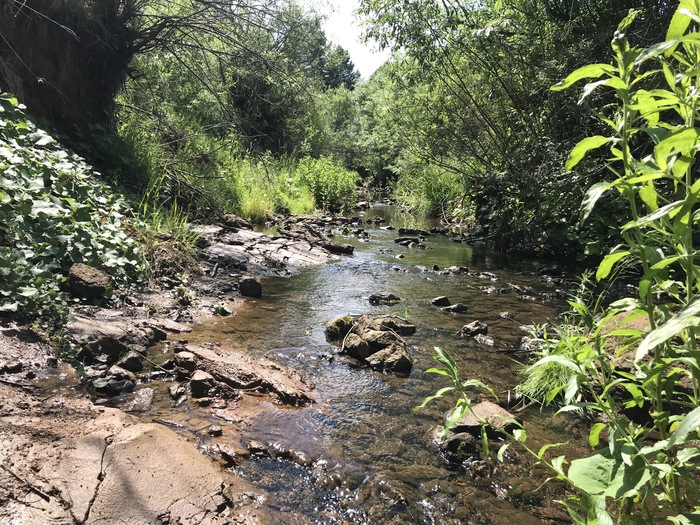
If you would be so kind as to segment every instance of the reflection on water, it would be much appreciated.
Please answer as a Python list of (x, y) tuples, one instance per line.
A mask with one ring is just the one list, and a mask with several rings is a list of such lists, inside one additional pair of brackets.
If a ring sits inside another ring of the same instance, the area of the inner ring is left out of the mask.
[[(250, 459), (238, 467), (249, 478), (274, 494), (276, 505), (292, 507), (318, 523), (511, 523), (514, 519), (539, 524), (536, 498), (531, 502), (519, 502), (519, 509), (499, 495), (493, 481), (472, 482), (463, 472), (447, 470), (432, 443), (432, 432), (449, 406), (447, 399), (416, 414), (412, 407), (445, 384), (444, 378), (423, 372), (434, 364), (431, 358), (435, 345), (449, 350), (461, 366), (463, 376), (480, 378), (499, 392), (506, 392), (517, 383), (518, 365), (508, 351), (516, 347), (523, 333), (518, 326), (544, 322), (564, 309), (561, 301), (551, 299), (557, 287), (537, 276), (535, 263), (509, 261), (442, 236), (428, 236), (425, 249), (406, 248), (393, 243), (398, 233), (367, 224), (370, 241), (363, 243), (349, 237), (341, 240), (355, 243), (356, 254), (332, 265), (311, 269), (289, 279), (270, 278), (263, 281), (263, 298), (247, 300), (233, 317), (217, 319), (197, 327), (188, 337), (191, 342), (221, 341), (221, 346), (260, 355), (304, 371), (316, 384), (316, 405), (303, 409), (284, 410), (270, 406), (243, 430), (245, 437), (294, 451), (309, 460), (310, 467), (266, 459)], [(417, 334), (406, 338), (415, 366), (407, 379), (351, 367), (336, 356), (324, 337), (325, 323), (341, 315), (362, 314), (395, 314), (418, 326)], [(487, 324), (495, 346), (488, 348), (454, 335), (463, 325), (477, 319)], [(448, 314), (431, 305), (431, 299), (442, 294), (471, 308), (466, 314)], [(365, 218), (384, 217), (385, 224), (402, 225), (393, 207), (375, 207), (364, 214)], [(366, 298), (376, 292), (394, 293), (404, 299), (394, 306), (371, 306)], [(444, 275), (432, 267), (468, 266), (470, 274)], [(549, 416), (536, 415), (540, 430)], [(557, 435), (543, 434), (540, 439), (558, 440)]]

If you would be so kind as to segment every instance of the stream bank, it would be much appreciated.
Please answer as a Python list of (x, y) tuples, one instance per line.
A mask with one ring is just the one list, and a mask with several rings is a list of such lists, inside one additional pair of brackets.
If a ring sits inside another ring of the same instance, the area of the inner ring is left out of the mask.
[[(94, 398), (99, 410), (113, 413), (109, 405), (132, 411), (147, 436), (154, 428), (214, 459), (207, 463), (233, 492), (214, 492), (218, 504), (201, 514), (156, 514), (163, 523), (237, 522), (288, 523), (508, 523), (515, 519), (528, 523), (567, 521), (553, 500), (560, 492), (534, 491), (543, 473), (516, 483), (524, 471), (525, 459), (514, 451), (503, 466), (479, 460), (463, 465), (449, 465), (432, 442), (432, 434), (450, 403), (442, 403), (414, 416), (410, 409), (442, 385), (424, 371), (432, 365), (432, 346), (443, 345), (454, 351), (464, 369), (504, 392), (518, 382), (512, 358), (520, 343), (519, 325), (547, 320), (561, 309), (562, 282), (540, 276), (537, 267), (525, 262), (514, 267), (501, 259), (404, 222), (391, 208), (377, 207), (365, 212), (361, 222), (322, 220), (355, 256), (332, 255), (295, 227), (295, 237), (265, 236), (230, 223), (204, 229), (206, 259), (196, 283), (170, 283), (171, 290), (130, 296), (128, 307), (117, 311), (85, 306), (75, 309), (71, 337), (84, 346), (108, 336), (131, 348), (146, 350), (132, 391)], [(415, 366), (408, 377), (378, 373), (340, 355), (325, 341), (325, 323), (339, 316), (367, 313), (404, 317), (417, 326), (417, 334), (405, 337)], [(535, 413), (528, 413), (526, 424), (536, 424), (530, 439), (544, 442), (581, 433), (574, 423)], [(34, 398), (37, 407), (58, 397), (63, 406), (91, 407), (74, 379), (75, 394), (68, 395), (64, 377), (48, 383)], [(16, 474), (43, 487), (47, 494), (61, 494), (49, 477), (19, 461)], [(479, 341), (454, 335), (476, 317), (489, 326), (489, 340)], [(107, 380), (112, 362), (84, 362), (83, 382)], [(240, 284), (252, 274), (265, 275), (259, 294), (241, 300)], [(446, 312), (430, 303), (437, 295), (449, 295), (452, 302), (466, 304), (466, 311)], [(400, 301), (372, 304), (368, 299), (375, 293), (394, 294)], [(181, 448), (161, 451), (163, 465), (173, 465)], [(196, 371), (206, 372), (204, 393), (193, 391)], [(34, 502), (38, 495), (18, 485), (17, 494)], [(84, 429), (96, 414), (88, 412), (73, 428)], [(102, 439), (120, 442), (119, 432), (109, 430)], [(62, 499), (62, 508), (71, 508), (72, 497)], [(124, 334), (145, 338), (125, 343)], [(403, 236), (390, 227), (405, 227)], [(114, 381), (131, 382), (128, 374)], [(411, 238), (404, 246), (394, 240)], [(25, 422), (37, 416), (30, 411)], [(69, 436), (58, 435), (58, 444)]]

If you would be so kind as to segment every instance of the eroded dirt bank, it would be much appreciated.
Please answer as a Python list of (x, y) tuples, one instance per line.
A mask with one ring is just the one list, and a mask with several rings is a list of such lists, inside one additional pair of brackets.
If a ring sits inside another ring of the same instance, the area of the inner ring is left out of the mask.
[[(175, 422), (137, 417), (141, 409), (134, 407), (133, 414), (94, 404), (87, 392), (102, 388), (110, 395), (133, 392), (135, 385), (171, 384), (171, 394), (197, 406), (212, 405), (232, 413), (246, 393), (267, 396), (275, 403), (295, 405), (313, 403), (313, 386), (299, 372), (239, 355), (224, 355), (212, 348), (189, 348), (181, 341), (188, 330), (187, 322), (207, 315), (232, 313), (242, 294), (255, 296), (262, 292), (254, 277), (261, 275), (289, 275), (303, 267), (326, 263), (334, 258), (328, 248), (343, 252), (344, 247), (327, 239), (273, 237), (256, 233), (230, 219), (221, 226), (202, 228), (203, 247), (202, 276), (191, 282), (171, 280), (160, 283), (169, 290), (146, 290), (123, 296), (121, 308), (113, 309), (82, 305), (72, 309), (73, 321), (66, 327), (66, 336), (80, 353), (82, 374), (79, 378), (73, 367), (55, 357), (54, 350), (27, 327), (6, 319), (0, 325), (0, 522), (17, 524), (124, 523), (198, 524), (203, 523), (307, 523), (291, 509), (275, 510), (267, 504), (267, 496), (220, 466), (235, 455), (250, 453), (246, 448), (219, 450), (218, 463), (197, 449), (191, 433)], [(146, 347), (163, 339), (172, 348), (170, 358), (156, 364), (145, 354)], [(140, 390), (144, 408), (157, 386)], [(222, 432), (211, 428), (211, 436)]]

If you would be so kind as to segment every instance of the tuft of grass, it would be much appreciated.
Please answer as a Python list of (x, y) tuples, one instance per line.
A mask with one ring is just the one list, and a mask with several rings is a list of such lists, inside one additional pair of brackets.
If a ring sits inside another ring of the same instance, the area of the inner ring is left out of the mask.
[(524, 397), (541, 404), (546, 405), (563, 396), (564, 391), (575, 377), (577, 373), (574, 367), (569, 366), (565, 363), (577, 362), (582, 352), (587, 352), (590, 347), (590, 341), (588, 337), (586, 328), (580, 325), (565, 323), (559, 326), (555, 325), (550, 330), (544, 329), (540, 331), (536, 326), (532, 331), (533, 341), (537, 347), (531, 364), (522, 370), (525, 380), (516, 387), (516, 392)]

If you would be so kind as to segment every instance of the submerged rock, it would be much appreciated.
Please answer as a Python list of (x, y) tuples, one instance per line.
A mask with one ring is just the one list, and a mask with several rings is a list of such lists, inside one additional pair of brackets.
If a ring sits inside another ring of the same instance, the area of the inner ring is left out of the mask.
[(456, 303), (456, 304), (448, 306), (444, 308), (442, 308), (442, 311), (450, 313), (464, 313), (468, 311), (469, 311), (469, 307), (461, 303)]
[(374, 305), (389, 304), (393, 304), (402, 301), (402, 299), (396, 295), (391, 293), (375, 293), (370, 296), (369, 299), (370, 304)]
[(471, 434), (466, 432), (454, 433), (439, 443), (440, 450), (448, 461), (460, 463), (471, 460), (480, 458), (481, 452), (481, 441)]

